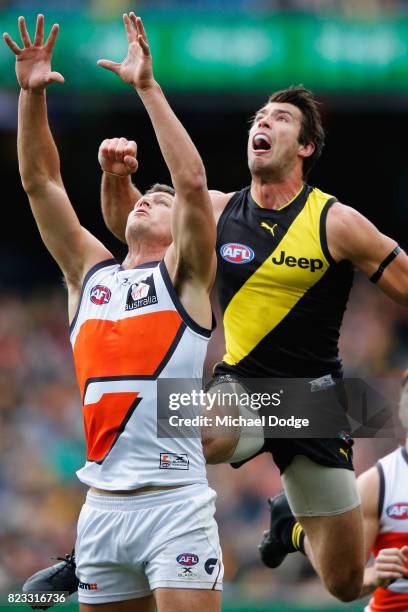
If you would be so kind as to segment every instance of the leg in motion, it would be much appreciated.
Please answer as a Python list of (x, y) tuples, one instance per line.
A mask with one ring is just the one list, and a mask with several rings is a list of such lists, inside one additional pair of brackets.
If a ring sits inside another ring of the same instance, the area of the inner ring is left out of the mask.
[(327, 590), (341, 601), (351, 601), (359, 596), (361, 588), (365, 563), (362, 518), (354, 474), (351, 470), (327, 467), (313, 462), (307, 456), (297, 455), (282, 476), (286, 494), (282, 494), (269, 501), (271, 513), (271, 523), (269, 531), (265, 532), (259, 548), (262, 560), (269, 567), (277, 567), (289, 553), (299, 551), (306, 554), (321, 578)]

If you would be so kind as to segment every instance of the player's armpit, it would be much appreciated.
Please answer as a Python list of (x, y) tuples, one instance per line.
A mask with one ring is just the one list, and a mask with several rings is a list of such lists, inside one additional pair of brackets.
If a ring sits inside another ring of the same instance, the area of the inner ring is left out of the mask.
[(335, 261), (349, 260), (369, 278), (376, 282), (383, 291), (394, 300), (403, 305), (408, 305), (408, 257), (402, 250), (394, 252), (398, 246), (395, 240), (383, 234), (366, 218), (354, 209), (336, 202), (329, 211), (327, 218), (327, 238), (329, 250)]

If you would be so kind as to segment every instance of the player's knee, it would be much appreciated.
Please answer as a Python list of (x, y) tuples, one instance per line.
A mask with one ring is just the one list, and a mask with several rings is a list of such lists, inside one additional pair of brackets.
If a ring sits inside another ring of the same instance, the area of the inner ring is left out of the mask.
[(212, 437), (206, 436), (202, 439), (204, 456), (207, 464), (217, 464), (227, 462), (232, 455), (238, 441), (232, 438)]
[(356, 599), (360, 596), (363, 580), (363, 571), (355, 568), (349, 571), (345, 570), (340, 574), (333, 575), (326, 580), (326, 587), (333, 596), (343, 602), (350, 602)]

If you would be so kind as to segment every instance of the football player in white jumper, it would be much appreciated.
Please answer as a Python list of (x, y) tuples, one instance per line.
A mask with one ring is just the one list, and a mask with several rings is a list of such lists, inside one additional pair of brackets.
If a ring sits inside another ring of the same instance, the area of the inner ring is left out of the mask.
[(48, 124), (45, 89), (54, 82), (64, 83), (62, 75), (51, 70), (51, 57), (59, 29), (56, 23), (44, 44), (44, 16), (38, 15), (35, 37), (32, 43), (23, 17), (18, 18), (22, 44), (21, 48), (5, 33), (4, 39), (16, 56), (16, 74), (21, 89), (19, 102), (18, 151), (20, 174), (42, 239), (64, 274), (68, 290), (68, 306), (75, 366), (83, 404), (83, 416), (87, 447), (87, 461), (77, 475), (90, 489), (79, 519), (76, 555), (80, 612), (90, 612), (96, 603), (100, 612), (148, 612), (157, 608), (159, 612), (219, 611), (223, 568), (214, 511), (215, 494), (208, 486), (200, 438), (158, 438), (156, 425), (157, 383), (159, 378), (200, 378), (213, 320), (209, 296), (215, 274), (215, 225), (203, 163), (193, 143), (171, 109), (153, 75), (151, 53), (141, 20), (132, 13), (123, 17), (128, 43), (128, 55), (121, 64), (100, 59), (99, 65), (112, 71), (136, 90), (149, 115), (176, 191), (158, 185), (140, 198), (129, 215), (126, 231), (129, 252), (120, 266), (103, 244), (81, 226), (63, 185), (57, 149)]

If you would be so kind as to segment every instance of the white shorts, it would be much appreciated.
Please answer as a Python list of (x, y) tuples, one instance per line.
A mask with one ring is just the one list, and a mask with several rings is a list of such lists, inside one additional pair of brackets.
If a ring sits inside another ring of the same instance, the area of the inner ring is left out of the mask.
[(223, 566), (217, 526), (214, 518), (216, 493), (206, 485), (198, 484), (176, 488), (172, 490), (120, 497), (88, 493), (78, 521), (76, 551), (79, 602), (93, 604), (106, 603), (144, 597), (159, 587), (222, 590)]

